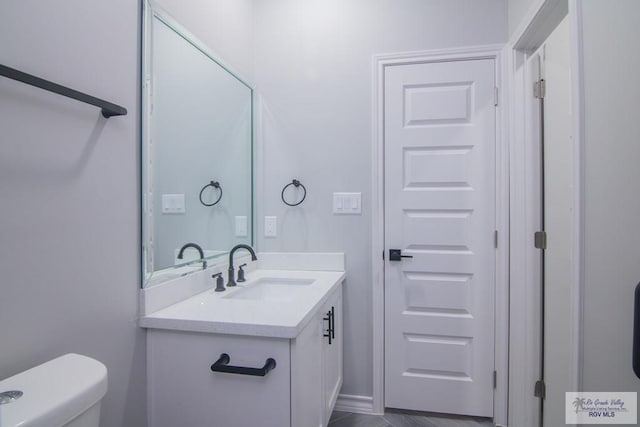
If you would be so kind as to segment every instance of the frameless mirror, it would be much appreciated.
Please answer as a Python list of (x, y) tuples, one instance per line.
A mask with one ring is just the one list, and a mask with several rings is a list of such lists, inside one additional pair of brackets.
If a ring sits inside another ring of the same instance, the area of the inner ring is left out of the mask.
[[(143, 119), (142, 152), (143, 206), (143, 287), (158, 283), (201, 269), (205, 263), (223, 255), (234, 245), (240, 243), (253, 244), (252, 126), (253, 88), (226, 66), (164, 11), (153, 3), (146, 2), (143, 62)], [(195, 245), (203, 249), (204, 261)], [(185, 247), (181, 258), (180, 249), (189, 243), (196, 244)]]

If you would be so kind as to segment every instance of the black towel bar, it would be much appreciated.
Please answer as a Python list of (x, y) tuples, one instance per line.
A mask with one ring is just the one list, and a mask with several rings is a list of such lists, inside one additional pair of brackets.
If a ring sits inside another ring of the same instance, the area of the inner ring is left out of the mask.
[(124, 115), (128, 114), (126, 108), (86, 94), (75, 90), (23, 72), (0, 64), (0, 75), (27, 84), (64, 96), (101, 108), (103, 116), (107, 118), (114, 116)]

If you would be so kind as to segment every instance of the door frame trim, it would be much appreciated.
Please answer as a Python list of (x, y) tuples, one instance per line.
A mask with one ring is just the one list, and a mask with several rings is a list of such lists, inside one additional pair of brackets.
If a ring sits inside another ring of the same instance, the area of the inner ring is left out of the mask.
[(511, 274), (511, 324), (510, 365), (511, 371), (509, 395), (509, 418), (512, 423), (526, 427), (538, 427), (537, 400), (532, 397), (530, 367), (536, 363), (536, 357), (531, 350), (535, 346), (533, 334), (519, 336), (526, 331), (531, 331), (532, 313), (540, 309), (533, 298), (528, 297), (527, 292), (534, 287), (536, 278), (530, 273), (536, 270), (539, 260), (539, 251), (533, 248), (531, 232), (536, 226), (535, 210), (540, 208), (535, 205), (532, 195), (535, 191), (531, 184), (540, 179), (530, 147), (532, 143), (530, 105), (525, 88), (527, 77), (522, 65), (530, 53), (546, 39), (565, 15), (569, 17), (571, 44), (571, 65), (573, 121), (571, 125), (574, 145), (573, 160), (573, 204), (574, 208), (572, 249), (574, 262), (572, 267), (571, 332), (570, 343), (572, 351), (564, 363), (571, 369), (572, 381), (575, 391), (580, 391), (582, 386), (582, 319), (584, 268), (584, 87), (582, 12), (582, 0), (538, 0), (529, 11), (505, 48), (508, 75), (506, 75), (510, 90), (511, 114), (509, 118), (511, 161), (511, 200), (510, 204), (512, 233)]
[(372, 62), (372, 140), (373, 144), (372, 157), (372, 198), (371, 202), (372, 222), (372, 247), (371, 252), (373, 305), (372, 303), (373, 361), (373, 414), (384, 414), (384, 262), (381, 262), (384, 249), (384, 71), (386, 66), (422, 63), (490, 59), (495, 61), (495, 83), (499, 90), (499, 104), (496, 111), (496, 166), (495, 174), (496, 214), (495, 223), (499, 239), (496, 251), (495, 316), (495, 368), (498, 372), (496, 388), (494, 392), (494, 423), (506, 425), (508, 398), (509, 297), (509, 157), (506, 121), (508, 108), (505, 108), (507, 100), (504, 78), (507, 74), (501, 56), (504, 45), (486, 45), (480, 46), (389, 54), (374, 55)]

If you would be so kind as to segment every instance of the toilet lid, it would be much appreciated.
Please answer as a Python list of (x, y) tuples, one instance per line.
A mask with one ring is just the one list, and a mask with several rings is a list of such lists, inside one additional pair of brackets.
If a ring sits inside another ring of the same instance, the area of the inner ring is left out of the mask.
[(78, 354), (70, 353), (8, 378), (0, 382), (0, 393), (14, 391), (23, 392), (20, 397), (0, 405), (0, 427), (47, 427), (63, 425), (88, 409), (103, 398), (107, 390), (107, 369), (102, 363), (94, 359)]

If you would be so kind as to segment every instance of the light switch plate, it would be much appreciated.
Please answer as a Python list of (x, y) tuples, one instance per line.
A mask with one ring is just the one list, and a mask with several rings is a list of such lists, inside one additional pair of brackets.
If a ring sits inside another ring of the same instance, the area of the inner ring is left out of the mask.
[(264, 219), (264, 236), (267, 237), (277, 237), (277, 217), (275, 216), (265, 216)]
[(185, 199), (184, 194), (162, 194), (162, 214), (185, 214)]
[(333, 193), (333, 213), (343, 215), (361, 215), (362, 211), (361, 194), (360, 192), (356, 193), (350, 193), (341, 192), (337, 193)]
[(247, 237), (247, 216), (235, 216), (235, 236), (238, 237)]

